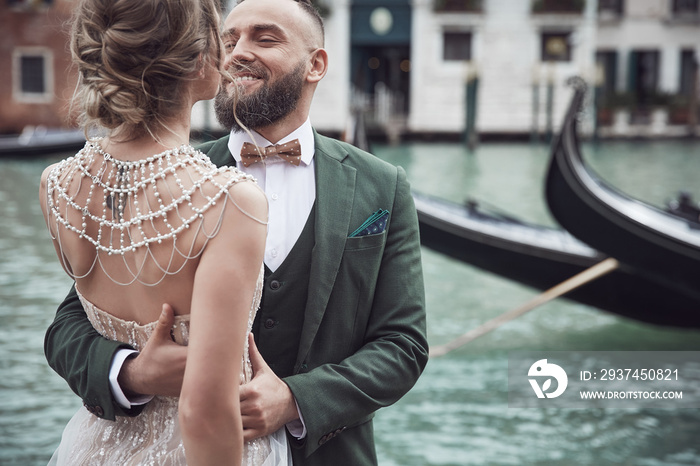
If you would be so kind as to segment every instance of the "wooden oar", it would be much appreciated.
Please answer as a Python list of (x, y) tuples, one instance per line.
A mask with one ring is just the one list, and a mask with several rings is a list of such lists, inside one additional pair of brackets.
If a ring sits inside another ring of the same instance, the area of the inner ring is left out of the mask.
[(535, 297), (521, 306), (505, 313), (488, 321), (476, 328), (445, 344), (430, 348), (430, 357), (437, 357), (442, 356), (464, 345), (514, 319), (539, 306), (553, 299), (561, 296), (577, 288), (597, 279), (614, 270), (620, 265), (615, 258), (608, 258), (600, 262), (549, 289)]

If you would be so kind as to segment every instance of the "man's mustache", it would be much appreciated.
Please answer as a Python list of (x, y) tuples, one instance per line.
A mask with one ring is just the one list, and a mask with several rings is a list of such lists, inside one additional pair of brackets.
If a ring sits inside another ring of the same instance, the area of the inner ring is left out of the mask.
[(253, 64), (249, 64), (240, 62), (233, 62), (225, 71), (232, 77), (242, 74), (265, 80), (268, 80), (269, 76), (268, 72), (263, 67), (257, 66)]

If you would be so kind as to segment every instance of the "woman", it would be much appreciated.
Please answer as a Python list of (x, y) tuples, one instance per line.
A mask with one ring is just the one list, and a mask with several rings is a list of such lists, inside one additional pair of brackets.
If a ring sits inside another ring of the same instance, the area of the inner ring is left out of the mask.
[(219, 14), (213, 0), (83, 0), (77, 9), (71, 33), (71, 49), (80, 78), (77, 94), (83, 126), (103, 128), (107, 137), (89, 140), (78, 154), (44, 170), (39, 198), (62, 267), (76, 280), (76, 288), (90, 320), (98, 333), (141, 349), (152, 332), (164, 302), (172, 303), (176, 316), (172, 336), (177, 343), (189, 345), (187, 364), (180, 398), (155, 397), (138, 417), (105, 421), (82, 409), (70, 420), (51, 464), (76, 464), (241, 465), (286, 464), (286, 444), (266, 436), (244, 445), (237, 387), (251, 378), (246, 341), (261, 296), (263, 251), (266, 232), (267, 200), (251, 178), (232, 168), (216, 169), (208, 158), (188, 145), (192, 105), (200, 100), (213, 98), (218, 88), (222, 46), (219, 34)]

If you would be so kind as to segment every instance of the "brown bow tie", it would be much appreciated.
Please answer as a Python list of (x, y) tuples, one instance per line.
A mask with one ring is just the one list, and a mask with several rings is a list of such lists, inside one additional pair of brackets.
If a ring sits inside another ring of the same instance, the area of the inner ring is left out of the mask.
[(277, 145), (271, 145), (263, 148), (251, 143), (245, 142), (242, 147), (241, 152), (241, 162), (245, 168), (257, 162), (262, 161), (264, 157), (276, 155), (288, 162), (296, 166), (300, 165), (301, 155), (301, 148), (298, 138), (286, 143)]

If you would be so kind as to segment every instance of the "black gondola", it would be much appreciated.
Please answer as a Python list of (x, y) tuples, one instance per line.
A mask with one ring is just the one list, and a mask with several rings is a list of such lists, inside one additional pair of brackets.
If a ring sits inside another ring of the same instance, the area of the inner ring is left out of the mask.
[(38, 127), (27, 127), (21, 134), (15, 135), (6, 135), (0, 136), (0, 156), (14, 157), (28, 155), (41, 155), (80, 149), (85, 143), (85, 136), (83, 131), (78, 129), (51, 129), (40, 126)]
[[(560, 133), (553, 145), (546, 185), (546, 199), (551, 212), (555, 218), (567, 231), (595, 249), (614, 257), (621, 263), (660, 288), (660, 298), (653, 303), (640, 303), (637, 313), (645, 320), (669, 325), (697, 327), (700, 320), (700, 288), (696, 273), (700, 268), (700, 225), (691, 219), (669, 213), (627, 196), (605, 183), (587, 167), (581, 155), (577, 131), (577, 120), (586, 91), (585, 83), (577, 78), (573, 81), (575, 92)], [(621, 290), (612, 290), (621, 295), (627, 294)]]
[[(413, 196), (417, 208), (422, 244), (431, 249), (496, 274), (539, 290), (546, 290), (605, 259), (606, 256), (578, 240), (564, 230), (526, 223), (509, 216), (488, 210), (476, 203), (458, 204), (414, 191)], [(629, 267), (623, 265), (618, 269), (567, 294), (566, 298), (619, 315), (654, 324), (693, 327), (700, 327), (700, 313), (695, 312), (700, 305), (700, 300), (681, 294), (672, 294), (664, 284), (650, 278)], [(657, 311), (671, 304), (672, 309), (667, 312)]]

